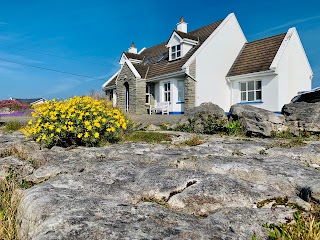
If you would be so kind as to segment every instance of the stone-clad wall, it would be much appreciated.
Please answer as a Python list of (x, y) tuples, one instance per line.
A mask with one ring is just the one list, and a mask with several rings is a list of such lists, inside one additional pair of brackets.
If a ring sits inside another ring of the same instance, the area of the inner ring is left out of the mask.
[(129, 85), (129, 111), (130, 113), (139, 114), (146, 113), (145, 100), (146, 83), (144, 79), (137, 80), (136, 78), (126, 63), (125, 63), (118, 77), (117, 82), (116, 93), (117, 91), (117, 104), (116, 104), (118, 108), (125, 111), (126, 109), (126, 90), (125, 83), (127, 82)]
[[(195, 99), (196, 87), (195, 80), (188, 76), (187, 76), (185, 80), (185, 112), (186, 112), (195, 107)], [(194, 60), (189, 67), (189, 75), (190, 75), (196, 79), (196, 60)]]

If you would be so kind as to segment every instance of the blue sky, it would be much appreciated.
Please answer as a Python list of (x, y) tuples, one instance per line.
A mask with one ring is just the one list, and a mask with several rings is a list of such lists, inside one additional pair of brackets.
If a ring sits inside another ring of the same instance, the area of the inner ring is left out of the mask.
[[(167, 40), (174, 29), (181, 16), (184, 16), (190, 31), (224, 18), (230, 13), (234, 12), (248, 40), (250, 41), (285, 32), (291, 27), (296, 26), (314, 73), (313, 87), (320, 86), (320, 1), (248, 1), (211, 1), (207, 0), (189, 1), (144, 1), (140, 0), (130, 1), (99, 1), (95, 0), (87, 1), (60, 0), (50, 1), (37, 0), (22, 1), (13, 0), (11, 1), (1, 1), (0, 18), (0, 99), (6, 99), (10, 97), (23, 98), (44, 97), (49, 99), (54, 98), (66, 98), (87, 93), (92, 89), (100, 91), (103, 83), (119, 69), (118, 62), (122, 52), (128, 49), (133, 40), (138, 50), (144, 47), (149, 47)], [(44, 69), (52, 69), (60, 72), (48, 71)], [(69, 75), (61, 72), (67, 72), (75, 75)], [(81, 75), (90, 77), (82, 77), (77, 75)]]

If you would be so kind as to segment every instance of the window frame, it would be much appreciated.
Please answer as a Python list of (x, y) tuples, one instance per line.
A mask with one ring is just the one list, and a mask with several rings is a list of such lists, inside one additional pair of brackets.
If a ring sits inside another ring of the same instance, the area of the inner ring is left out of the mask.
[[(177, 85), (178, 97), (178, 101), (179, 103), (183, 103), (185, 98), (185, 84), (184, 80), (178, 80)], [(182, 87), (181, 89), (179, 88)]]
[[(244, 81), (239, 83), (240, 97), (240, 102), (243, 103), (258, 102), (262, 102), (262, 80), (259, 79), (257, 80)], [(250, 94), (253, 93), (253, 100), (249, 100), (249, 94)], [(249, 83), (252, 83), (253, 81), (253, 89), (249, 88)], [(257, 97), (257, 92), (260, 92), (260, 97), (258, 100)], [(243, 89), (242, 87), (245, 83), (245, 90), (241, 90)], [(260, 83), (260, 89), (259, 86), (259, 81)], [(245, 99), (244, 97), (245, 95)]]
[[(175, 60), (181, 58), (182, 56), (182, 49), (181, 44), (176, 45), (170, 47), (170, 52), (171, 60)], [(179, 53), (179, 57), (178, 55)]]
[(170, 81), (168, 82), (164, 82), (163, 85), (163, 101), (166, 102), (171, 102), (171, 85)]
[(151, 86), (150, 85), (146, 85), (146, 104), (151, 104)]

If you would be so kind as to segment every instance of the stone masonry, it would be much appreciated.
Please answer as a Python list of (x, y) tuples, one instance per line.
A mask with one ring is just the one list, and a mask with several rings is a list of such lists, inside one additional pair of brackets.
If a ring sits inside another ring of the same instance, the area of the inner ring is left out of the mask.
[[(195, 84), (195, 80), (188, 76), (187, 76), (185, 80), (185, 98), (184, 103), (185, 101), (185, 112), (186, 112), (195, 107), (195, 88), (196, 88)], [(195, 78), (196, 78), (196, 61), (194, 60), (189, 67), (189, 75), (190, 75)]]
[(144, 79), (137, 80), (136, 78), (126, 63), (124, 65), (117, 79), (117, 85), (116, 89), (117, 95), (117, 107), (122, 110), (126, 110), (126, 89), (125, 84), (127, 83), (129, 86), (129, 111), (130, 113), (139, 114), (146, 113), (145, 102), (145, 94), (146, 84)]

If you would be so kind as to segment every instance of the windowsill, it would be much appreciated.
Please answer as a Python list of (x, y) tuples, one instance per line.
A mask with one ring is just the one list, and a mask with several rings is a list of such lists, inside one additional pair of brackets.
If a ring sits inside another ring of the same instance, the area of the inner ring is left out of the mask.
[(240, 102), (237, 104), (261, 104), (264, 102), (262, 101), (253, 101), (249, 102), (250, 101), (246, 102)]
[(176, 102), (176, 104), (184, 104), (184, 101), (178, 102), (180, 101)]

